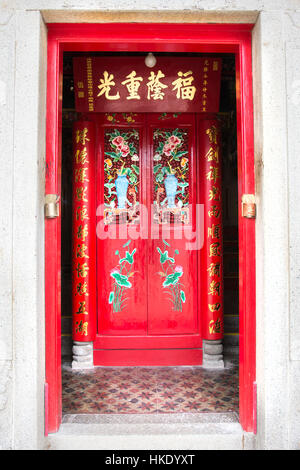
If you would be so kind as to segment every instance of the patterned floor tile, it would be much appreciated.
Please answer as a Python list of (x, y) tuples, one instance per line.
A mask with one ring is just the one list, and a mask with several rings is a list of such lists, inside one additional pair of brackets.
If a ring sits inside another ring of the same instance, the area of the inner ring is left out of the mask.
[(220, 371), (210, 371), (197, 367), (140, 367), (118, 368), (97, 368), (87, 371), (74, 371), (68, 367), (64, 367), (62, 376), (63, 388), (63, 414), (78, 414), (83, 413), (87, 414), (140, 413), (226, 412), (231, 411), (238, 412), (238, 367), (234, 364), (231, 368)]

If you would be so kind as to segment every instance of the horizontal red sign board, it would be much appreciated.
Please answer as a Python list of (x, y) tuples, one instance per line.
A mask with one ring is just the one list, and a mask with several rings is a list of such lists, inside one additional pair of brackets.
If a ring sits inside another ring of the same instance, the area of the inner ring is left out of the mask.
[(76, 111), (83, 112), (219, 112), (221, 69), (221, 59), (210, 57), (191, 58), (183, 57), (157, 57), (156, 65), (152, 68), (147, 67), (145, 63), (145, 57), (140, 56), (130, 57), (90, 57), (73, 57)]

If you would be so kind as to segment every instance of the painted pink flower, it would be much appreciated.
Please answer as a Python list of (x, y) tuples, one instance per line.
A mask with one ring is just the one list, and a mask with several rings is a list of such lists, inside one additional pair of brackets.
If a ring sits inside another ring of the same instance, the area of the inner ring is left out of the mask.
[(181, 143), (181, 139), (176, 136), (172, 135), (173, 136), (170, 136), (168, 140), (169, 144), (172, 144), (176, 146), (180, 144)]
[(120, 146), (121, 148), (124, 144), (124, 138), (121, 136), (117, 136), (119, 137), (115, 137), (112, 141), (112, 144), (119, 148)]
[(120, 147), (120, 151), (121, 151), (123, 157), (125, 157), (130, 153), (130, 149), (128, 145), (122, 145), (124, 146)]
[(178, 265), (174, 268), (175, 272), (181, 272), (182, 274), (183, 270), (183, 267), (179, 265)]
[(163, 150), (163, 151), (166, 156), (170, 156), (171, 155), (171, 151), (172, 151), (170, 147), (170, 145), (166, 145), (168, 144), (164, 145)]
[(110, 274), (119, 273), (120, 273), (120, 270), (116, 268), (113, 268), (110, 272)]

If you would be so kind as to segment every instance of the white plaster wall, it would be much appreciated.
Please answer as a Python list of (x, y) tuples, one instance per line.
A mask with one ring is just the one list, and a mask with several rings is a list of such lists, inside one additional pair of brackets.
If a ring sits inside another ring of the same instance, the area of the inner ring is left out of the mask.
[(143, 10), (176, 10), (207, 11), (249, 11), (288, 10), (295, 11), (299, 6), (299, 0), (262, 0), (172, 0), (172, 3), (168, 0), (150, 0), (146, 1), (130, 0), (44, 0), (9, 0), (3, 3), (13, 4), (17, 9), (40, 10), (84, 10), (86, 11), (91, 10), (95, 11), (100, 10), (124, 10), (128, 11)]
[[(0, 69), (0, 143), (1, 153), (0, 192), (1, 200), (0, 223), (0, 258), (1, 262), (0, 279), (1, 292), (0, 301), (0, 448), (10, 448), (25, 449), (42, 447), (44, 420), (44, 274), (44, 243), (43, 208), (44, 186), (46, 70), (46, 30), (39, 12), (10, 11), (2, 6), (0, 17), (0, 48), (1, 52)], [(13, 2), (6, 2), (10, 8)]]
[(14, 49), (15, 29), (15, 19), (12, 11), (0, 10), (0, 48), (1, 52), (0, 69), (0, 152), (1, 166), (0, 177), (1, 181), (0, 188), (0, 199), (1, 203), (0, 218), (0, 284), (1, 288), (0, 297), (0, 449), (12, 448), (12, 385), (13, 373), (12, 369), (13, 349), (12, 294), (12, 232), (13, 228), (12, 215), (13, 162), (13, 136), (14, 108), (14, 75), (15, 53)]
[(300, 135), (299, 131), (300, 127), (300, 12), (292, 14), (286, 12), (284, 16), (286, 40), (286, 81), (287, 101), (288, 175), (289, 203), (289, 247), (290, 279), (290, 306), (289, 325), (290, 333), (289, 356), (289, 414), (288, 418), (289, 426), (289, 448), (300, 449), (300, 315), (299, 311), (300, 289), (300, 237), (299, 233), (300, 221), (300, 187), (299, 183), (300, 175)]
[(39, 12), (28, 12), (16, 11), (16, 45), (15, 90), (14, 149), (13, 214), (13, 282), (14, 290), (13, 313), (14, 341), (14, 383), (13, 406), (14, 411), (13, 430), (13, 448), (33, 448), (42, 446), (44, 426), (44, 372), (45, 342), (44, 323), (45, 319), (44, 298), (44, 222), (43, 205), (45, 186), (44, 172), (45, 164), (45, 120), (46, 98), (46, 29)]
[(300, 448), (300, 335), (298, 305), (300, 300), (299, 237), (300, 215), (298, 205), (300, 194), (298, 153), (300, 149), (300, 58), (300, 0), (172, 0), (0, 0), (0, 136), (1, 152), (0, 193), (1, 197), (0, 226), (0, 445), (4, 448), (43, 448), (43, 436), (44, 330), (44, 235), (43, 217), (46, 65), (46, 29), (42, 21), (94, 21), (104, 12), (144, 12), (144, 19), (149, 18), (146, 13), (161, 11), (181, 12), (178, 21), (182, 21), (187, 13), (197, 14), (190, 21), (253, 21), (259, 16), (254, 31), (253, 74), (254, 78), (255, 146), (258, 205), (257, 234), (257, 316), (258, 448)]
[(256, 25), (254, 36), (255, 45), (253, 66), (255, 95), (254, 106), (255, 123), (256, 189), (258, 199), (257, 242), (257, 372), (258, 394), (258, 431), (259, 441), (266, 449), (288, 448), (287, 412), (288, 408), (288, 354), (289, 326), (288, 315), (289, 283), (288, 268), (289, 264), (288, 249), (287, 154), (285, 76), (285, 49), (283, 15), (281, 12), (266, 13), (262, 12)]

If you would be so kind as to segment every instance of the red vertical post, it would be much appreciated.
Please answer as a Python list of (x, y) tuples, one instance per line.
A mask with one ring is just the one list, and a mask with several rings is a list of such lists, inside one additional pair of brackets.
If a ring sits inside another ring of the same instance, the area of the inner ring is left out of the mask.
[[(61, 422), (62, 412), (61, 369), (61, 264), (61, 216), (45, 220), (45, 323), (46, 345), (46, 362), (45, 379), (48, 386), (48, 399), (45, 403), (45, 411), (48, 421), (48, 432), (52, 433), (58, 430)], [(59, 78), (59, 73), (62, 68), (62, 55), (57, 41), (53, 38), (48, 38), (47, 57), (47, 108), (46, 131), (46, 155), (45, 178), (45, 194), (52, 194), (61, 197), (61, 138), (62, 86), (62, 82)]]
[(95, 340), (96, 330), (96, 303), (95, 240), (96, 233), (95, 228), (95, 194), (94, 189), (95, 167), (95, 126), (93, 122), (85, 121), (74, 122), (73, 133), (73, 213), (72, 236), (73, 243), (72, 250), (72, 290), (73, 336), (74, 341), (85, 342), (89, 342)]
[(203, 339), (215, 341), (223, 339), (223, 257), (222, 214), (222, 186), (221, 163), (220, 140), (220, 128), (219, 123), (215, 116), (209, 116), (199, 120), (199, 155), (202, 172), (201, 187), (201, 198), (204, 205), (204, 243), (202, 255), (202, 273), (207, 272), (202, 278), (201, 286), (202, 290), (202, 323)]
[(240, 423), (245, 431), (250, 432), (254, 430), (255, 423), (253, 417), (253, 388), (256, 377), (256, 259), (255, 236), (255, 219), (242, 217), (241, 204), (243, 194), (255, 194), (254, 136), (253, 119), (252, 57), (251, 34), (247, 34), (236, 55), (236, 83), (237, 113), (237, 140), (238, 162), (238, 189), (239, 211), (239, 400), (240, 406), (239, 411)]

